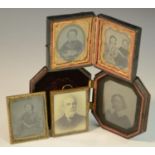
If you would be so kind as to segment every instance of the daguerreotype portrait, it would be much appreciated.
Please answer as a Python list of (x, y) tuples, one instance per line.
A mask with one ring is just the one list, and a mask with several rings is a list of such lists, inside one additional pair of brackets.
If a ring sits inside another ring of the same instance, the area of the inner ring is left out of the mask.
[(71, 25), (64, 27), (60, 32), (58, 38), (56, 42), (57, 46), (57, 50), (59, 54), (59, 56), (63, 59), (68, 62), (72, 61), (78, 57), (81, 53), (85, 47), (85, 34), (83, 30), (80, 26), (76, 25)]
[(91, 29), (93, 13), (85, 13), (83, 14), (75, 14), (71, 16), (68, 15), (64, 16), (49, 17), (47, 18), (48, 22), (48, 26), (49, 40), (48, 44), (50, 44), (49, 47), (49, 54), (50, 59), (49, 61), (51, 70), (52, 69), (57, 69), (74, 67), (79, 66), (82, 64), (84, 65), (90, 64), (90, 60), (91, 60), (90, 56), (91, 44), (91, 37), (92, 29)]
[(105, 48), (103, 54), (103, 59), (104, 59), (106, 63), (113, 65), (123, 70), (127, 70), (128, 67), (129, 49), (130, 40), (128, 36), (124, 34), (113, 30), (113, 29), (110, 28), (106, 30), (105, 34), (106, 40), (104, 44), (105, 44)]
[(9, 124), (10, 128), (10, 142), (13, 143), (21, 142), (29, 140), (38, 139), (48, 137), (47, 115), (46, 102), (45, 93), (41, 93), (43, 92), (39, 93), (35, 93), (22, 95), (15, 96), (11, 96), (7, 97), (8, 103)]
[(88, 98), (87, 100), (88, 94), (87, 94), (88, 89), (86, 88), (79, 88), (75, 89), (59, 91), (51, 91), (51, 98), (52, 124), (52, 135), (55, 136), (63, 135), (80, 132), (85, 131), (88, 129)]
[[(129, 129), (129, 128), (133, 127), (135, 120), (136, 113), (137, 97), (135, 93), (131, 88), (120, 84), (114, 81), (110, 80), (104, 83), (103, 101), (104, 103), (103, 112), (105, 115), (105, 119), (109, 122), (118, 126), (125, 129)], [(114, 88), (116, 89), (113, 89)]]
[(97, 66), (109, 72), (110, 73), (123, 78), (129, 81), (131, 81), (135, 78), (136, 74), (135, 74), (137, 67), (138, 55), (139, 49), (140, 36), (141, 32), (141, 28), (119, 21), (103, 15), (99, 15), (99, 27), (100, 31), (99, 36), (99, 45), (98, 49)]
[(133, 83), (128, 82), (111, 76), (102, 72), (95, 77), (95, 81), (94, 86), (95, 84), (94, 100), (95, 98), (93, 109), (92, 111), (95, 117), (99, 123), (103, 128), (113, 132), (126, 138), (130, 138), (143, 132), (146, 130), (148, 114), (150, 96), (148, 92), (144, 86), (143, 85), (139, 78), (136, 78)]

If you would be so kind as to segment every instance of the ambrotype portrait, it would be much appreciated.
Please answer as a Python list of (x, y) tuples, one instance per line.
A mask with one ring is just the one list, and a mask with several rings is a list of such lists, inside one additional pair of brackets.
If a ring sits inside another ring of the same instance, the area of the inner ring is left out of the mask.
[(51, 109), (53, 114), (52, 117), (52, 135), (55, 136), (69, 134), (79, 132), (86, 131), (88, 127), (88, 110), (87, 89), (85, 88), (83, 89), (70, 89), (73, 91), (67, 90), (65, 90), (61, 92), (51, 92), (51, 105), (52, 103)]
[(92, 49), (92, 43), (91, 45), (92, 36), (91, 38), (92, 33), (92, 29), (91, 29), (93, 18), (93, 14), (89, 13), (87, 14), (83, 14), (83, 16), (80, 15), (82, 14), (74, 14), (76, 15), (70, 17), (66, 15), (67, 16), (63, 16), (63, 18), (60, 16), (48, 18), (49, 27), (48, 31), (50, 32), (49, 39), (50, 46), (49, 51), (49, 58), (50, 68), (54, 70), (58, 70), (59, 69), (76, 67), (82, 65), (87, 65), (91, 63), (90, 49), (91, 51)]
[(140, 79), (137, 77), (134, 81), (133, 83), (128, 82), (124, 80), (117, 78), (114, 77), (104, 72), (100, 72), (95, 76), (94, 85), (94, 104), (92, 108), (92, 112), (100, 126), (105, 129), (116, 134), (121, 136), (125, 138), (131, 138), (141, 133), (146, 131), (147, 127), (147, 123), (149, 107), (150, 103), (150, 95), (146, 88), (144, 86)]
[(57, 51), (58, 51), (61, 58), (68, 62), (78, 58), (82, 52), (85, 47), (85, 34), (83, 30), (80, 26), (76, 25), (70, 25), (65, 27), (60, 31), (57, 41)]
[(106, 39), (105, 42), (105, 46), (103, 54), (103, 59), (104, 59), (106, 63), (113, 65), (118, 68), (123, 70), (127, 70), (128, 66), (129, 52), (130, 38), (124, 33), (118, 32), (113, 30), (113, 29), (110, 28), (106, 30), (105, 35)]
[(98, 36), (97, 53), (97, 61), (96, 66), (104, 70), (113, 75), (115, 75), (124, 79), (128, 81), (132, 81), (135, 79), (136, 75), (137, 64), (138, 58), (139, 48), (141, 33), (141, 28), (124, 22), (113, 18), (102, 15), (100, 15), (99, 18), (99, 31)]
[(45, 94), (43, 93), (36, 93), (32, 94), (22, 95), (16, 96), (12, 96), (8, 97), (8, 106), (9, 118), (11, 143), (21, 142), (23, 141), (30, 140), (47, 137), (48, 135), (47, 119), (46, 110), (46, 105)]
[(133, 127), (135, 123), (136, 110), (137, 104), (137, 96), (134, 91), (131, 88), (116, 82), (117, 81), (107, 80), (104, 85), (103, 98), (104, 105), (103, 108), (103, 113), (105, 114), (105, 118), (108, 122), (124, 129), (129, 129)]

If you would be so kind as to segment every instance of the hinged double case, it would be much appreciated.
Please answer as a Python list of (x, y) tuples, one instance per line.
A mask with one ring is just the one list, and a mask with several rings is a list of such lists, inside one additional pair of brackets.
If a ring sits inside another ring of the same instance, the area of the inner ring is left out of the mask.
[[(46, 91), (47, 104), (48, 114), (48, 118), (49, 128), (53, 130), (54, 126), (52, 124), (51, 112), (53, 112), (50, 107), (51, 103), (50, 96), (50, 92), (54, 90), (54, 91), (63, 92), (62, 88), (66, 86), (66, 91), (72, 92), (76, 89), (83, 90), (83, 87), (88, 88), (88, 93), (86, 98), (89, 99), (91, 95), (90, 94), (90, 89), (93, 89), (92, 102), (89, 102), (89, 107), (101, 127), (117, 134), (126, 138), (130, 138), (139, 134), (146, 130), (148, 114), (149, 107), (150, 95), (138, 77), (131, 83), (114, 77), (102, 71), (95, 76), (94, 80), (91, 80), (90, 74), (84, 69), (75, 69), (59, 71), (49, 71), (47, 67), (43, 67), (30, 81), (30, 93), (38, 92), (42, 91)], [(57, 136), (57, 133), (52, 135)], [(59, 104), (58, 102), (54, 104)]]
[(124, 80), (132, 82), (136, 77), (137, 65), (138, 61), (139, 49), (141, 33), (141, 28), (108, 16), (102, 14), (96, 15), (92, 12), (88, 12), (84, 13), (79, 13), (70, 15), (54, 16), (47, 17), (47, 65), (50, 70), (63, 70), (83, 67), (87, 66), (92, 65), (109, 73)]

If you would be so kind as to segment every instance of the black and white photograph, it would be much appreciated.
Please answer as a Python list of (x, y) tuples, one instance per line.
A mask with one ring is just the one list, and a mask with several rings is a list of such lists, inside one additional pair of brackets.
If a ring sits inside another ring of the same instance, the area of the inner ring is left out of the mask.
[(105, 120), (115, 125), (124, 129), (129, 129), (133, 127), (135, 122), (136, 113), (137, 101), (137, 96), (134, 91), (134, 90), (127, 86), (119, 83), (115, 81), (110, 80), (106, 81), (104, 85), (103, 98), (104, 104), (103, 108), (103, 112), (105, 115)]
[(97, 50), (98, 50), (96, 66), (99, 68), (104, 70), (112, 75), (116, 76), (131, 82), (135, 79), (136, 75), (139, 53), (139, 49), (141, 36), (141, 28), (135, 25), (129, 24), (131, 23), (126, 23), (123, 21), (101, 14), (99, 19), (99, 28), (100, 30), (98, 34), (98, 46)]
[(66, 26), (59, 32), (57, 40), (57, 51), (58, 51), (61, 58), (66, 61), (72, 61), (78, 58), (78, 57), (83, 51), (85, 47), (85, 35), (83, 30), (79, 25), (75, 25), (76, 24), (72, 25), (68, 25)]
[(53, 131), (52, 131), (54, 136), (61, 135), (69, 134), (79, 132), (86, 131), (88, 127), (88, 111), (87, 88), (83, 88), (85, 89), (72, 89), (72, 91), (69, 90), (65, 90), (61, 92), (51, 92), (51, 96), (52, 104), (51, 108), (53, 116), (52, 117), (53, 127)]
[(117, 31), (113, 30), (112, 28), (108, 28), (105, 32), (104, 37), (106, 38), (104, 43), (105, 45), (104, 51), (103, 54), (103, 58), (105, 61), (105, 62), (121, 69), (126, 70), (128, 68), (129, 50), (130, 40), (129, 36), (125, 33), (124, 33)]
[(12, 143), (17, 142), (29, 140), (36, 139), (39, 137), (46, 137), (48, 136), (47, 131), (48, 130), (47, 123), (46, 104), (45, 98), (45, 94), (43, 93), (35, 93), (31, 94), (27, 94), (23, 95), (13, 96), (8, 97), (8, 107), (10, 127), (10, 134), (11, 139), (10, 139)]
[(93, 35), (92, 30), (92, 25), (94, 14), (92, 13), (78, 13), (73, 15), (57, 16), (49, 16), (47, 19), (47, 28), (48, 26), (47, 33), (47, 41), (50, 46), (48, 48), (49, 53), (47, 53), (48, 56), (47, 61), (48, 59), (48, 64), (52, 70), (59, 70), (64, 68), (68, 68), (79, 67), (82, 65), (87, 66), (91, 64), (91, 59), (92, 61), (91, 55), (91, 51), (93, 46), (92, 40), (95, 39), (91, 36)]

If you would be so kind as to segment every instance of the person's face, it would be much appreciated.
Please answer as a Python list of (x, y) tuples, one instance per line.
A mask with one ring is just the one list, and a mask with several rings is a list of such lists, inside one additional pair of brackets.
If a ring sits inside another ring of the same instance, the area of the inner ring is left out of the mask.
[(77, 108), (77, 104), (74, 99), (75, 98), (70, 97), (66, 99), (65, 98), (64, 106), (64, 110), (66, 117), (71, 118), (75, 115)]
[(112, 37), (111, 36), (109, 43), (111, 47), (115, 47), (117, 43), (116, 38)]
[(72, 41), (76, 40), (77, 36), (76, 32), (72, 31), (69, 31), (68, 34), (68, 40), (71, 41)]
[(122, 43), (122, 47), (127, 50), (128, 50), (129, 44), (127, 40), (123, 40)]
[(112, 103), (113, 105), (113, 109), (117, 112), (122, 111), (124, 108), (124, 104), (121, 99), (121, 98), (117, 96), (113, 99)]
[(28, 104), (25, 106), (25, 111), (28, 113), (32, 113), (33, 111), (32, 105)]

